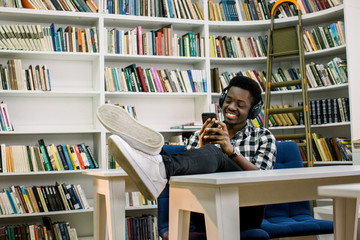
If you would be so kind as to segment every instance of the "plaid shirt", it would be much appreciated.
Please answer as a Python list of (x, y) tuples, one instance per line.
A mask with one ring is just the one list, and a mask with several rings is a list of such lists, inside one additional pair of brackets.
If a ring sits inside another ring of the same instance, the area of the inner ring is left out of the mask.
[[(256, 128), (252, 127), (247, 124), (244, 128), (236, 133), (230, 140), (231, 144), (236, 148), (239, 148), (240, 152), (246, 159), (252, 163), (257, 167), (262, 170), (273, 169), (275, 163), (276, 157), (276, 141), (274, 136), (268, 129), (264, 128)], [(187, 150), (199, 147), (199, 130), (190, 137), (188, 147), (187, 145)], [(220, 148), (219, 144), (215, 145)]]

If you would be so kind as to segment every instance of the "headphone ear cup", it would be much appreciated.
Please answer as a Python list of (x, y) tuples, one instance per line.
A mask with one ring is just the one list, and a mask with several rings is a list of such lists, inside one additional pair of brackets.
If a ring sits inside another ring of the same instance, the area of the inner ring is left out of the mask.
[(262, 97), (259, 102), (253, 106), (248, 115), (248, 119), (255, 119), (259, 114), (261, 111), (261, 107), (262, 109), (263, 102)]
[(259, 114), (261, 110), (262, 105), (263, 104), (259, 103), (255, 105), (254, 105), (252, 109), (251, 110), (248, 115), (248, 119), (255, 119)]
[(224, 88), (220, 96), (219, 101), (219, 105), (221, 109), (222, 107), (226, 97), (227, 93), (229, 87), (225, 87), (227, 88)]

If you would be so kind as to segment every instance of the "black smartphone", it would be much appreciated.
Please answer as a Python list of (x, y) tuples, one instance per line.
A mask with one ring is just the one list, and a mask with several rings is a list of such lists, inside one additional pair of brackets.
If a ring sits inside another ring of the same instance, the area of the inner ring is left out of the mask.
[[(206, 112), (208, 113), (202, 113), (202, 122), (205, 123), (205, 122), (208, 118), (213, 119), (213, 118), (217, 119), (217, 117), (216, 113), (210, 112)], [(215, 128), (219, 125), (215, 123), (211, 126), (214, 128)]]

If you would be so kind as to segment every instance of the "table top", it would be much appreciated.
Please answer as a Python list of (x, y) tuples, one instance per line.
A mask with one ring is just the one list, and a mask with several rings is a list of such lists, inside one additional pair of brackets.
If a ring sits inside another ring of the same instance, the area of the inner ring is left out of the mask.
[(83, 174), (92, 176), (97, 177), (114, 177), (127, 176), (126, 172), (122, 169), (115, 169), (113, 170), (103, 170), (93, 171), (83, 172)]
[(207, 174), (188, 175), (176, 176), (172, 176), (170, 180), (170, 184), (185, 183), (189, 183), (219, 185), (223, 185), (245, 183), (265, 182), (272, 181), (278, 181), (302, 179), (310, 179), (331, 177), (354, 176), (359, 175), (359, 183), (360, 181), (360, 166), (324, 166), (322, 167), (312, 167), (280, 169), (273, 170), (247, 171), (227, 172), (223, 172)]
[[(321, 195), (332, 197), (351, 197), (356, 198), (360, 197), (360, 183), (355, 183), (351, 184), (342, 184), (332, 185), (322, 186), (318, 187), (318, 193)], [(360, 177), (359, 180), (360, 182)]]

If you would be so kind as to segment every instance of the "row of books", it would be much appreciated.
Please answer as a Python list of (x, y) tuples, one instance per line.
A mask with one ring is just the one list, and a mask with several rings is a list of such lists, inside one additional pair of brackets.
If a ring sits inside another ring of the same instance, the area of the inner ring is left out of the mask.
[(211, 84), (212, 92), (217, 93), (215, 92), (220, 93), (223, 89), (227, 87), (231, 79), (236, 76), (245, 76), (250, 78), (257, 82), (262, 90), (265, 91), (266, 73), (265, 71), (258, 71), (254, 70), (242, 71), (236, 73), (226, 72), (219, 73), (219, 69), (217, 68), (212, 68), (211, 71)]
[(101, 3), (103, 4), (103, 8), (107, 13), (112, 14), (132, 15), (139, 16), (164, 17), (168, 18), (189, 19), (200, 20), (204, 20), (203, 12), (200, 7), (198, 2), (194, 2), (193, 4), (191, 0), (168, 0), (164, 1), (158, 0), (127, 0), (105, 0)]
[[(310, 122), (312, 125), (333, 123), (342, 122), (346, 122), (350, 121), (350, 118), (348, 98), (332, 98), (334, 99), (309, 100)], [(304, 125), (304, 121), (303, 112), (297, 113), (269, 114), (269, 127), (283, 126), (287, 126)], [(264, 114), (262, 109), (258, 116), (254, 119), (248, 121), (248, 123), (254, 127), (263, 127), (264, 121)], [(292, 107), (289, 105), (283, 104), (285, 105), (271, 105), (269, 109), (285, 108)], [(301, 103), (298, 105), (301, 106)]]
[[(236, 36), (210, 36), (209, 39), (210, 48), (209, 48), (211, 57), (216, 58), (240, 58), (263, 57), (267, 57), (267, 36), (250, 37)], [(345, 44), (343, 22), (339, 21), (339, 22), (330, 24), (329, 26), (317, 27), (309, 31), (304, 28), (304, 41), (305, 51), (309, 52), (340, 46)]]
[(207, 92), (206, 86), (207, 82), (205, 72), (204, 70), (178, 70), (180, 69), (170, 70), (166, 69), (158, 70), (154, 67), (148, 68), (143, 68), (134, 64), (132, 64), (124, 68), (114, 67), (105, 67), (105, 90), (112, 92), (116, 91), (125, 92), (182, 92), (186, 93)]
[[(245, 0), (243, 6), (244, 15), (246, 20), (261, 20), (270, 19), (270, 14), (273, 7), (276, 1), (274, 0), (269, 1), (263, 0)], [(340, 5), (343, 1), (333, 0), (297, 0), (301, 10), (302, 14), (317, 12), (323, 10)], [(290, 17), (298, 15), (296, 8), (293, 4), (284, 3), (279, 6), (277, 11), (274, 15), (278, 18), (283, 18)]]
[(43, 217), (43, 224), (36, 223), (38, 224), (29, 223), (31, 224), (22, 224), (12, 225), (0, 226), (0, 239), (16, 240), (23, 239), (37, 239), (48, 240), (52, 239), (57, 240), (78, 240), (76, 229), (71, 227), (69, 222), (56, 222), (52, 223), (51, 219), (48, 217)]
[(105, 44), (108, 53), (139, 55), (175, 56), (200, 57), (205, 57), (204, 46), (204, 38), (198, 33), (188, 32), (180, 36), (176, 33), (174, 33), (172, 25), (168, 25), (157, 30), (153, 30), (143, 33), (142, 26), (137, 26), (136, 28), (129, 30), (123, 30), (114, 28), (110, 29), (105, 28)]
[(157, 222), (158, 222), (157, 218), (156, 216), (148, 215), (149, 216), (135, 217), (126, 217), (125, 238), (125, 240), (138, 239), (159, 239)]
[(67, 26), (66, 28), (60, 27), (56, 30), (54, 24), (52, 24), (48, 27), (43, 27), (40, 25), (0, 25), (0, 49), (9, 50), (39, 51), (73, 52), (98, 52), (98, 41), (97, 32), (95, 27), (83, 28), (71, 26)]
[[(310, 121), (312, 125), (333, 123), (342, 122), (346, 122), (350, 121), (350, 116), (348, 98), (328, 98), (330, 99), (311, 100), (309, 101)], [(304, 116), (302, 111), (298, 113), (292, 113), (270, 114), (269, 117), (269, 127), (283, 126), (287, 126), (304, 125)], [(258, 117), (250, 122), (255, 127), (259, 127), (263, 126), (264, 120), (264, 115), (262, 111), (261, 111)], [(271, 105), (269, 109), (285, 108), (292, 107), (289, 105), (283, 104), (285, 105)], [(302, 106), (301, 103), (299, 103), (299, 106)]]
[(141, 206), (153, 206), (157, 205), (156, 200), (150, 201), (152, 200), (148, 200), (140, 193), (142, 192), (125, 192), (125, 205), (126, 207)]
[[(306, 72), (308, 87), (313, 88), (335, 85), (348, 83), (347, 66), (346, 61), (338, 57), (336, 57), (326, 64), (321, 64), (312, 62), (306, 65)], [(225, 72), (219, 73), (219, 68), (212, 68), (211, 71), (212, 92), (221, 92), (228, 84), (231, 79), (237, 75), (246, 76), (258, 81), (259, 84), (263, 91), (265, 91), (266, 73), (265, 71), (249, 70), (245, 71), (241, 71), (237, 73)], [(290, 81), (300, 79), (300, 73), (298, 68), (289, 68), (285, 69), (279, 68), (276, 72), (272, 72), (271, 81), (272, 83), (279, 82)], [(275, 91), (283, 91), (299, 89), (300, 87), (291, 86), (287, 87), (272, 88)]]
[(241, 17), (240, 10), (238, 7), (238, 3), (234, 0), (221, 0), (219, 3), (210, 1), (208, 2), (209, 14), (209, 20), (214, 21), (238, 21)]
[(36, 64), (35, 68), (32, 64), (26, 69), (22, 69), (22, 64), (20, 59), (12, 59), (7, 61), (7, 65), (0, 64), (0, 90), (32, 90), (51, 91), (50, 76), (50, 72), (46, 65), (41, 66)]
[(263, 37), (258, 35), (258, 38), (251, 37), (225, 36), (210, 36), (210, 53), (211, 57), (216, 58), (241, 58), (262, 57), (266, 57), (267, 53), (267, 36)]
[[(244, 1), (236, 0), (223, 0), (218, 3), (210, 1), (208, 3), (209, 16), (209, 20), (214, 21), (240, 21), (244, 20), (248, 21), (255, 20), (263, 20), (270, 19), (271, 17), (270, 13), (276, 1), (274, 0), (242, 0)], [(339, 0), (297, 0), (301, 10), (302, 14), (311, 13), (323, 10), (340, 5), (343, 2)], [(293, 4), (284, 3), (279, 6), (277, 11), (274, 15), (278, 18), (283, 18), (290, 17), (298, 15), (296, 8)]]
[(313, 88), (316, 87), (328, 86), (347, 83), (348, 82), (347, 63), (346, 61), (340, 58), (336, 57), (326, 64), (316, 64), (312, 62), (310, 64), (306, 64), (306, 73), (309, 87)]
[[(310, 113), (310, 120), (311, 124), (322, 124), (342, 122), (346, 122), (350, 121), (349, 99), (345, 97), (341, 97), (339, 98), (332, 98), (312, 100), (309, 101)], [(300, 119), (301, 125), (303, 122), (302, 115), (300, 115)], [(298, 104), (301, 105), (301, 103)]]
[(344, 21), (338, 21), (338, 22), (323, 26), (317, 26), (310, 30), (304, 29), (303, 33), (304, 37), (304, 46), (306, 52), (310, 52), (340, 46), (345, 44), (345, 38)]
[[(313, 148), (315, 148), (315, 159), (318, 161), (335, 161), (333, 160), (351, 161), (352, 159), (351, 147), (351, 143), (349, 140), (342, 138), (324, 138), (319, 134), (314, 134), (313, 132), (313, 140), (315, 144), (315, 147), (313, 144)], [(318, 150), (318, 153), (316, 153), (316, 150)]]
[[(340, 137), (324, 137), (320, 134), (312, 133), (312, 137), (313, 159), (316, 161), (352, 161), (351, 141), (348, 139)], [(303, 160), (307, 159), (306, 156), (306, 149), (299, 147), (301, 155)]]
[(60, 183), (56, 183), (55, 185), (43, 186), (34, 186), (30, 187), (20, 186), (11, 186), (8, 188), (4, 188), (0, 195), (0, 211), (1, 215), (18, 214), (35, 213), (56, 211), (60, 211), (84, 209), (90, 208), (85, 194), (81, 186), (79, 185)]
[(99, 167), (97, 162), (94, 158), (89, 146), (84, 143), (73, 145), (57, 145), (51, 144), (46, 146), (43, 139), (39, 139), (39, 146), (17, 145), (8, 146), (4, 144), (0, 144), (0, 148), (1, 152), (0, 157), (0, 172), (28, 172), (51, 171), (77, 170), (80, 169), (93, 169)]
[(1, 101), (0, 104), (0, 132), (3, 131), (14, 131), (13, 125), (11, 121), (10, 115), (8, 110), (7, 105), (5, 102)]
[[(281, 114), (273, 114), (269, 115), (269, 126), (286, 126), (299, 125), (298, 114), (292, 113), (285, 113)], [(271, 109), (287, 108), (292, 106), (284, 104), (286, 105), (271, 105), (270, 108)], [(262, 122), (263, 124), (263, 120), (262, 118)]]
[(98, 8), (96, 4), (93, 0), (47, 0), (43, 1), (39, 0), (0, 0), (0, 7), (21, 8), (35, 9), (42, 10), (55, 10), (62, 11), (83, 12), (98, 12)]

